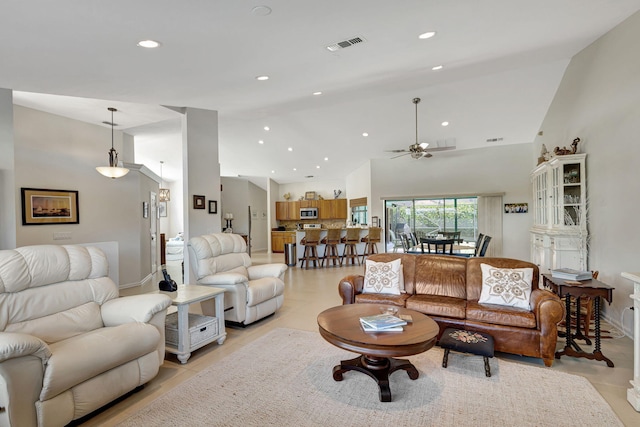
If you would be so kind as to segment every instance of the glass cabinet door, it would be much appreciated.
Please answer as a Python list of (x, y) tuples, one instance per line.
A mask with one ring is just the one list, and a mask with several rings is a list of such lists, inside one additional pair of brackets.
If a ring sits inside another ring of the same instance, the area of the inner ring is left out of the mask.
[(580, 163), (568, 163), (563, 165), (563, 192), (561, 201), (563, 209), (564, 226), (580, 226), (583, 220), (584, 210), (582, 204), (583, 201), (581, 167)]

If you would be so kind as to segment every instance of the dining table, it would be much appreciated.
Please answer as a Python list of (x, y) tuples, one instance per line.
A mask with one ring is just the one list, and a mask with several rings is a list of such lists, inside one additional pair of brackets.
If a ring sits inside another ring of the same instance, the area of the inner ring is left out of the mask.
[[(410, 247), (407, 253), (417, 254), (430, 253), (436, 253), (428, 251), (429, 244), (434, 245), (438, 243), (442, 243), (453, 239), (446, 239), (442, 237), (422, 237), (419, 244), (414, 246)], [(471, 242), (453, 242), (453, 255), (472, 256), (475, 251), (475, 243)]]

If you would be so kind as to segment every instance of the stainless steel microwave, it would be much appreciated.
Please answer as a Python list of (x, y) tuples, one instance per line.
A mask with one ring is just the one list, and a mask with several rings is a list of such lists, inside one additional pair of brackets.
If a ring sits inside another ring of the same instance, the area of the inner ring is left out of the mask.
[(318, 209), (314, 207), (311, 207), (307, 208), (301, 208), (300, 211), (300, 219), (317, 219), (318, 215)]

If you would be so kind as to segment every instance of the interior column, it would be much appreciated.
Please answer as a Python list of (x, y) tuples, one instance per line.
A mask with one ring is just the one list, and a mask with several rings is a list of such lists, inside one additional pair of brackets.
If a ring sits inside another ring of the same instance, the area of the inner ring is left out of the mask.
[(0, 228), (0, 249), (12, 249), (16, 247), (16, 235), (17, 231), (15, 174), (15, 155), (13, 121), (13, 110), (12, 91), (8, 89), (4, 89), (0, 88), (0, 154), (0, 196)]

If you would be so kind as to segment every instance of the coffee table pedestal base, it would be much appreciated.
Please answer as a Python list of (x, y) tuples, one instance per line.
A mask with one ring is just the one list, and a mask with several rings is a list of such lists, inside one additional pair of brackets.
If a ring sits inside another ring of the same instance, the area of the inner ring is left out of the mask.
[(379, 387), (379, 397), (382, 402), (391, 402), (391, 393), (389, 385), (389, 376), (397, 370), (401, 369), (406, 371), (410, 379), (415, 381), (419, 376), (419, 372), (410, 361), (403, 359), (388, 358), (363, 355), (353, 359), (341, 361), (340, 365), (336, 365), (333, 369), (333, 377), (335, 381), (343, 381), (343, 373), (352, 370), (361, 372), (369, 376), (375, 380)]

